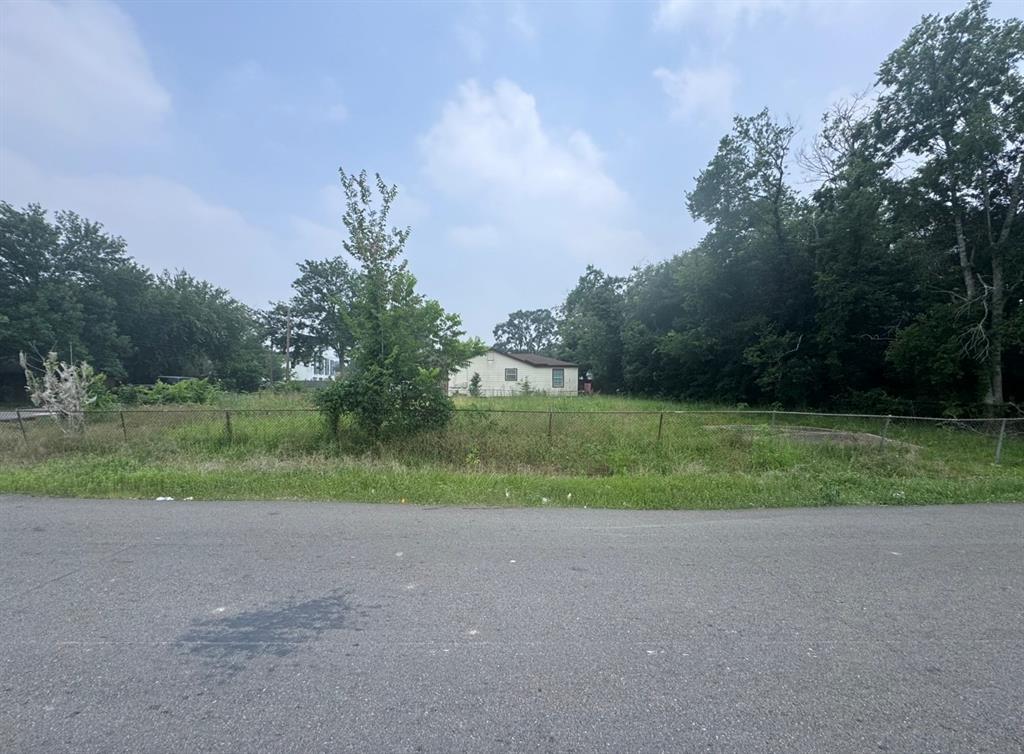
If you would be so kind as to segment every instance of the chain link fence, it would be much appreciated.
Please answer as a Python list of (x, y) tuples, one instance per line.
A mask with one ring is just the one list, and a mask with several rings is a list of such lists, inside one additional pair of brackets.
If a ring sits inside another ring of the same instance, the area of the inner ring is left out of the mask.
[[(548, 410), (458, 408), (448, 428), (395, 439), (373, 450), (399, 461), (439, 463), (513, 470), (527, 468), (597, 475), (627, 471), (668, 473), (686, 469), (739, 467), (765, 470), (787, 458), (816, 459), (897, 457), (913, 461), (935, 459), (950, 463), (1024, 466), (1024, 418), (961, 419), (879, 415), (746, 410), (628, 411), (575, 410), (568, 407)], [(67, 433), (58, 419), (39, 410), (0, 411), (0, 457), (45, 457), (77, 452), (105, 453), (127, 448), (199, 455), (209, 453), (260, 454), (361, 454), (369, 451), (354, 427), (342, 425), (334, 437), (315, 408), (288, 409), (133, 409), (87, 412), (82, 432)]]

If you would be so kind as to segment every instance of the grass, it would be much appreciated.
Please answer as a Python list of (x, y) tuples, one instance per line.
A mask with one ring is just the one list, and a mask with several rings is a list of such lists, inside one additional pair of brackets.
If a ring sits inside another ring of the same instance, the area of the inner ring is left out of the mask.
[[(147, 410), (121, 413), (92, 414), (84, 437), (67, 440), (49, 419), (26, 422), (27, 447), (16, 423), (0, 424), (0, 491), (68, 496), (223, 499), (312, 499), (496, 505), (558, 505), (642, 508), (727, 508), (765, 506), (1011, 501), (1024, 500), (1024, 439), (1013, 434), (1004, 445), (1003, 465), (993, 465), (995, 441), (989, 424), (951, 425), (895, 421), (883, 429), (891, 442), (882, 443), (883, 419), (784, 415), (733, 413), (719, 407), (611, 397), (459, 399), (457, 417), (446, 431), (403, 439), (367, 454), (355, 441), (349, 427), (332, 441), (305, 394), (222, 397), (218, 406), (200, 412)], [(791, 431), (808, 426), (866, 433), (865, 445), (805, 441)]]

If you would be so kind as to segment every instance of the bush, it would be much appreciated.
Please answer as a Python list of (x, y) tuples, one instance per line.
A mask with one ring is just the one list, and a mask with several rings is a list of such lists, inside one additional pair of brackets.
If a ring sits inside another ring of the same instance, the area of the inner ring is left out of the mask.
[(208, 404), (214, 401), (220, 391), (205, 378), (184, 380), (171, 384), (159, 381), (152, 386), (130, 385), (119, 388), (115, 393), (123, 403), (130, 405)]
[(470, 396), (475, 397), (480, 397), (481, 393), (480, 382), (481, 384), (481, 378), (478, 372), (474, 372), (470, 380), (468, 390)]
[(336, 436), (342, 417), (351, 416), (355, 424), (372, 443), (417, 433), (424, 430), (444, 427), (450, 420), (455, 408), (439, 382), (436, 370), (421, 370), (413, 380), (396, 383), (392, 381), (392, 376), (384, 369), (372, 367), (341, 381), (336, 381), (317, 393), (314, 399), (316, 406), (324, 416), (331, 434)]

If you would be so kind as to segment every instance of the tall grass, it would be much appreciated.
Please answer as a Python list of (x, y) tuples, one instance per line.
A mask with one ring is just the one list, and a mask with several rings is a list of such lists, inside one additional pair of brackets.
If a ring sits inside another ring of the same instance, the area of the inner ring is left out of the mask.
[(368, 447), (353, 426), (342, 425), (338, 438), (330, 436), (319, 414), (309, 408), (309, 394), (269, 394), (258, 396), (224, 396), (218, 408), (91, 412), (82, 436), (65, 436), (49, 418), (0, 423), (0, 490), (70, 494), (145, 494), (161, 485), (218, 497), (302, 497), (390, 499), (448, 502), (506, 502), (538, 503), (543, 498), (577, 504), (612, 505), (616, 496), (625, 503), (648, 506), (751, 504), (960, 501), (1024, 499), (1024, 439), (1017, 424), (1004, 441), (1002, 466), (993, 466), (998, 422), (926, 422), (918, 420), (757, 412), (618, 398), (550, 398), (462, 399), (449, 427)]

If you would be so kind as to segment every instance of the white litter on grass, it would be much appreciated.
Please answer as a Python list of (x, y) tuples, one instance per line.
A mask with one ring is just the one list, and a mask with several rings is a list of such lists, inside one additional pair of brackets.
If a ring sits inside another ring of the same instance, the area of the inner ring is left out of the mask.
[(164, 496), (159, 496), (154, 500), (159, 501), (174, 501), (174, 497)]
[(187, 501), (193, 501), (194, 499), (194, 497), (190, 496), (188, 497), (186, 497), (182, 500)]
[(505, 491), (505, 495), (506, 499), (509, 499), (511, 496), (510, 492), (508, 488), (506, 488)]
[(542, 497), (541, 499), (542, 503), (546, 503), (545, 504), (550, 502), (549, 498), (545, 497)]

